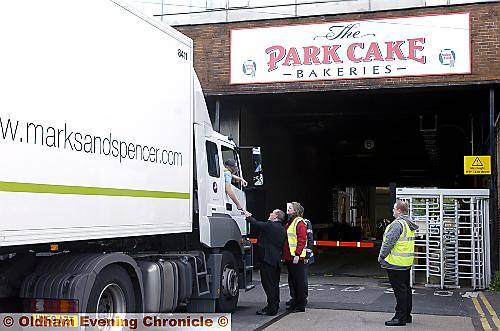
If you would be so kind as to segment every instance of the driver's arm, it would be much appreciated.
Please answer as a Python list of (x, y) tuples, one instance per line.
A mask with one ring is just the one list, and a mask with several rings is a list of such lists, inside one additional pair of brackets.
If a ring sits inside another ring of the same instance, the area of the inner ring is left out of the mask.
[(225, 187), (226, 193), (236, 205), (237, 209), (243, 209), (234, 192), (230, 183), (225, 183)]

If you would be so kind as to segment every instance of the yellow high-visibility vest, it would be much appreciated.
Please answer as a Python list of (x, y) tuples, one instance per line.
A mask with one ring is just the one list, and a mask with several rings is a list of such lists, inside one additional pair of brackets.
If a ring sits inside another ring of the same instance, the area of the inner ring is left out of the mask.
[(414, 261), (414, 246), (415, 242), (414, 231), (411, 230), (408, 224), (405, 220), (397, 219), (385, 229), (383, 241), (387, 240), (386, 239), (386, 234), (390, 228), (395, 222), (399, 222), (402, 226), (403, 230), (399, 238), (388, 256), (384, 260), (390, 264), (397, 266), (406, 267), (411, 267)]
[[(298, 241), (297, 238), (297, 234), (296, 229), (299, 222), (304, 222), (305, 225), (304, 219), (300, 217), (296, 217), (287, 229), (288, 242), (290, 251), (292, 257), (294, 257)], [(306, 243), (300, 255), (300, 257), (305, 258), (306, 256), (307, 240), (306, 238)]]

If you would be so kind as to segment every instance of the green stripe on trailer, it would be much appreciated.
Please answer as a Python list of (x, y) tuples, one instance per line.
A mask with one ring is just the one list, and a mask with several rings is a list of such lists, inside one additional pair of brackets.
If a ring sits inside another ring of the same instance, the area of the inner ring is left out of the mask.
[(39, 193), (52, 194), (86, 195), (99, 196), (112, 196), (135, 197), (161, 198), (166, 199), (190, 199), (190, 193), (141, 190), (95, 187), (75, 186), (59, 185), (43, 184), (29, 183), (7, 182), (0, 182), (0, 191), (9, 192)]

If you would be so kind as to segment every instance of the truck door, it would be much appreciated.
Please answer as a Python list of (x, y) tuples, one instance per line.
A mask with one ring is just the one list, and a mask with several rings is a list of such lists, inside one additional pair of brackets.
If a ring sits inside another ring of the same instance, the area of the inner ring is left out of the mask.
[[(224, 195), (226, 206), (226, 210), (237, 223), (243, 236), (247, 234), (247, 223), (245, 219), (244, 213), (242, 210), (238, 210), (235, 203), (225, 193)], [(237, 172), (233, 175), (243, 178), (240, 161), (238, 154), (233, 148), (232, 146), (221, 145), (222, 157), (222, 164), (229, 159), (234, 159), (238, 166)], [(243, 191), (243, 186), (241, 182), (233, 180), (231, 184), (234, 193), (243, 208), (246, 209), (246, 200), (245, 195)]]
[(207, 140), (205, 144), (207, 156), (208, 172), (209, 176), (208, 178), (209, 182), (208, 185), (210, 188), (208, 191), (208, 200), (207, 206), (211, 213), (219, 213), (226, 214), (225, 197), (224, 199), (225, 194), (223, 168), (218, 144), (213, 141)]

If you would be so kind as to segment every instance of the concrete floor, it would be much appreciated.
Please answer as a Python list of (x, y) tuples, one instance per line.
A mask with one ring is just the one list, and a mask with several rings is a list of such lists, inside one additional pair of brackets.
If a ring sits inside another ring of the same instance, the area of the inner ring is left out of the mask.
[[(310, 267), (308, 305), (306, 313), (286, 314), (284, 302), (290, 299), (286, 273), (282, 272), (280, 284), (281, 305), (278, 317), (258, 316), (254, 313), (265, 305), (265, 295), (260, 284), (259, 272), (254, 272), (254, 279), (257, 286), (254, 290), (245, 293), (241, 291), (239, 307), (232, 315), (232, 327), (238, 331), (251, 330), (312, 330), (345, 329), (376, 330), (384, 328), (384, 321), (389, 319), (394, 315), (395, 299), (389, 285), (385, 270), (381, 269), (376, 261), (378, 250), (355, 251), (351, 248), (333, 251), (320, 255), (317, 264)], [(417, 284), (414, 288), (413, 300), (415, 319), (415, 323), (406, 328), (418, 330), (483, 330), (479, 314), (475, 308), (471, 298), (463, 296), (471, 289), (462, 288), (447, 292), (443, 292)], [(500, 315), (500, 293), (485, 292), (486, 296), (493, 307)], [(489, 324), (495, 328), (492, 318), (488, 318)], [(482, 309), (487, 313), (486, 308)]]
[[(264, 330), (344, 330), (348, 331), (355, 330), (387, 330), (383, 323), (384, 320), (388, 320), (394, 315), (391, 313), (386, 313), (358, 311), (319, 309), (308, 309), (307, 315), (293, 314), (289, 314)], [(471, 318), (460, 316), (442, 316), (413, 314), (414, 322), (406, 326), (404, 330), (414, 330), (469, 331), (474, 329)]]

